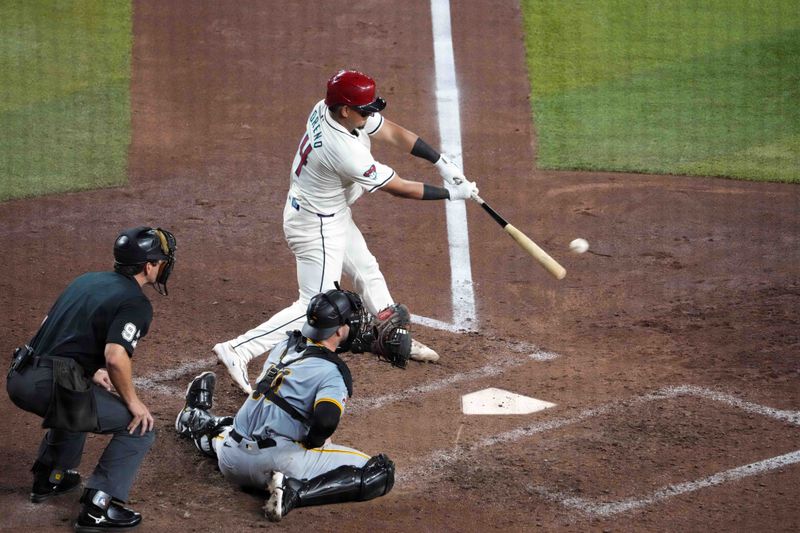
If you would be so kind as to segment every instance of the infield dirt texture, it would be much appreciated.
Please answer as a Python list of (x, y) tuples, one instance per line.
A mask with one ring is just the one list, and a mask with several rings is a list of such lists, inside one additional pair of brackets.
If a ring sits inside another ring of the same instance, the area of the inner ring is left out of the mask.
[[(212, 462), (175, 434), (173, 424), (187, 382), (203, 369), (215, 369), (219, 377), (215, 411), (229, 414), (244, 400), (221, 367), (214, 367), (210, 347), (260, 322), (296, 298), (295, 263), (282, 235), (281, 216), (291, 162), (307, 112), (323, 94), (326, 78), (343, 66), (373, 74), (389, 104), (384, 114), (438, 145), (429, 2), (335, 2), (133, 2), (132, 138), (128, 187), (6, 202), (0, 210), (0, 243), (5, 273), (0, 282), (0, 347), (8, 351), (31, 336), (58, 292), (79, 272), (109, 269), (113, 237), (120, 228), (146, 223), (172, 229), (178, 240), (178, 260), (167, 299), (152, 293), (156, 320), (133, 359), (141, 396), (157, 418), (158, 438), (132, 490), (132, 506), (145, 515), (141, 531), (236, 531), (280, 528), (287, 531), (788, 531), (800, 529), (800, 385), (800, 252), (800, 190), (796, 186), (680, 177), (535, 171), (536, 135), (531, 126), (520, 14), (515, 2), (452, 1), (452, 23), (465, 171), (479, 183), (482, 196), (565, 265), (568, 278), (557, 282), (523, 252), (474, 204), (467, 205), (478, 327), (473, 333), (454, 333), (416, 326), (415, 334), (442, 354), (440, 363), (395, 369), (370, 357), (350, 356), (356, 393), (334, 440), (372, 454), (385, 452), (397, 463), (398, 481), (390, 495), (370, 502), (296, 510), (277, 526), (261, 517), (262, 499), (225, 483)], [(396, 297), (418, 315), (449, 321), (452, 314), (447, 236), (443, 203), (403, 201), (378, 193), (359, 201), (354, 214)], [(3, 392), (0, 397), (4, 434), (0, 448), (0, 528), (21, 531), (68, 531), (78, 510), (77, 495), (38, 505), (29, 504), (30, 466), (42, 434), (38, 417), (17, 411)], [(459, 395), (493, 386), (558, 404), (535, 415), (488, 417), (461, 415)], [(403, 176), (433, 182), (439, 178), (429, 164), (401, 153), (375, 152)], [(90, 436), (80, 472), (88, 476), (107, 438)], [(597, 254), (569, 255), (567, 245), (574, 237), (585, 237)]]

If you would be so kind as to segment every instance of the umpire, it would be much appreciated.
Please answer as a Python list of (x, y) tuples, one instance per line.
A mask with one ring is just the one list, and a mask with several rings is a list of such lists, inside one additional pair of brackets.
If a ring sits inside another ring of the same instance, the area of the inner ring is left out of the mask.
[(20, 408), (43, 417), (43, 427), (48, 428), (32, 468), (34, 479), (30, 501), (37, 503), (80, 486), (81, 476), (73, 469), (79, 466), (87, 432), (113, 435), (88, 482), (80, 500), (83, 505), (75, 525), (77, 532), (131, 529), (141, 523), (142, 515), (123, 506), (142, 460), (154, 442), (154, 420), (148, 408), (138, 397), (133, 384), (131, 358), (140, 338), (147, 334), (152, 318), (152, 305), (143, 291), (144, 285), (152, 285), (160, 294), (167, 295), (166, 284), (173, 267), (176, 244), (172, 233), (159, 228), (137, 227), (121, 232), (114, 243), (114, 271), (86, 273), (75, 279), (58, 298), (29, 344), (17, 349), (7, 380), (7, 391), (12, 401)]

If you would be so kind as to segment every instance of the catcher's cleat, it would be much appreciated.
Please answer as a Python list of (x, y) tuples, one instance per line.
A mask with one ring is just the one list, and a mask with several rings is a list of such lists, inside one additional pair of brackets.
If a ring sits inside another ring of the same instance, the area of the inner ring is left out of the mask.
[(213, 396), (216, 380), (215, 374), (211, 371), (206, 371), (197, 376), (189, 383), (185, 397), (185, 407), (207, 410), (211, 409), (213, 405)]
[(81, 482), (81, 477), (78, 472), (71, 470), (52, 469), (37, 461), (32, 470), (34, 474), (34, 481), (30, 495), (30, 501), (34, 503), (40, 503), (52, 497), (70, 492), (78, 488)]
[(439, 360), (439, 356), (437, 352), (418, 341), (412, 338), (411, 345), (410, 359), (422, 362), (435, 362)]
[(288, 480), (284, 474), (273, 470), (267, 483), (267, 491), (269, 495), (263, 508), (266, 518), (273, 522), (278, 522), (295, 507), (299, 500), (297, 493), (289, 486)]
[(227, 343), (218, 343), (213, 347), (213, 351), (217, 356), (219, 363), (224, 364), (235, 383), (245, 392), (248, 394), (252, 393), (252, 388), (249, 382), (247, 371), (247, 365), (250, 360), (239, 354)]
[(216, 377), (214, 373), (210, 371), (206, 371), (197, 376), (189, 383), (185, 396), (185, 403), (184, 407), (178, 414), (176, 418), (175, 427), (176, 431), (181, 435), (185, 436), (189, 435), (191, 415), (195, 409), (206, 411), (212, 407)]

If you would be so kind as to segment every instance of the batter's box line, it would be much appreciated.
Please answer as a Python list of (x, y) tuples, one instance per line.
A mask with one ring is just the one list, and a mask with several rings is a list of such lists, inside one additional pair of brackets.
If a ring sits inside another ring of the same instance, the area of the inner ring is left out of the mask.
[[(574, 416), (548, 420), (520, 427), (498, 434), (485, 437), (469, 446), (459, 446), (435, 451), (408, 469), (401, 468), (395, 480), (398, 487), (420, 490), (436, 482), (457, 462), (470, 461), (477, 462), (485, 457), (484, 450), (493, 446), (515, 442), (544, 432), (558, 429), (599, 416), (613, 413), (619, 410), (650, 402), (674, 398), (680, 396), (694, 396), (714, 400), (749, 412), (756, 413), (797, 426), (800, 425), (800, 412), (775, 409), (743, 400), (733, 395), (698, 386), (684, 385), (665, 387), (641, 396), (609, 402), (600, 406), (584, 409)], [(632, 508), (632, 502), (642, 502), (638, 507), (648, 505), (649, 498), (656, 498), (653, 502), (670, 497), (676, 487), (685, 492), (728, 481), (778, 468), (798, 462), (799, 451), (740, 467), (696, 481), (667, 487), (645, 498), (633, 498), (622, 502), (598, 503), (551, 491), (543, 487), (530, 487), (535, 491), (568, 507), (580, 508), (591, 515), (595, 510), (621, 512)]]
[(454, 333), (473, 332), (477, 332), (478, 330), (472, 327), (453, 324), (435, 319), (413, 314), (411, 314), (411, 319), (412, 323), (417, 324), (434, 329), (446, 331)]
[(800, 449), (793, 452), (727, 470), (698, 480), (669, 485), (658, 490), (644, 497), (624, 499), (619, 501), (598, 503), (588, 499), (569, 496), (562, 493), (550, 491), (540, 486), (528, 486), (529, 490), (537, 493), (541, 496), (569, 508), (575, 509), (596, 517), (605, 517), (645, 507), (679, 495), (764, 473), (791, 465), (800, 462)]

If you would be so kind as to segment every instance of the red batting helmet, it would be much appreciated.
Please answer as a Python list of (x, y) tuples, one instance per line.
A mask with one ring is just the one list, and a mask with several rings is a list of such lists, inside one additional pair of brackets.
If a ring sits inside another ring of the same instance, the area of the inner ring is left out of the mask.
[(352, 70), (341, 70), (328, 80), (325, 104), (330, 107), (339, 104), (347, 105), (365, 112), (379, 112), (385, 108), (386, 102), (383, 98), (375, 96), (376, 91), (375, 81), (370, 77), (360, 72)]

